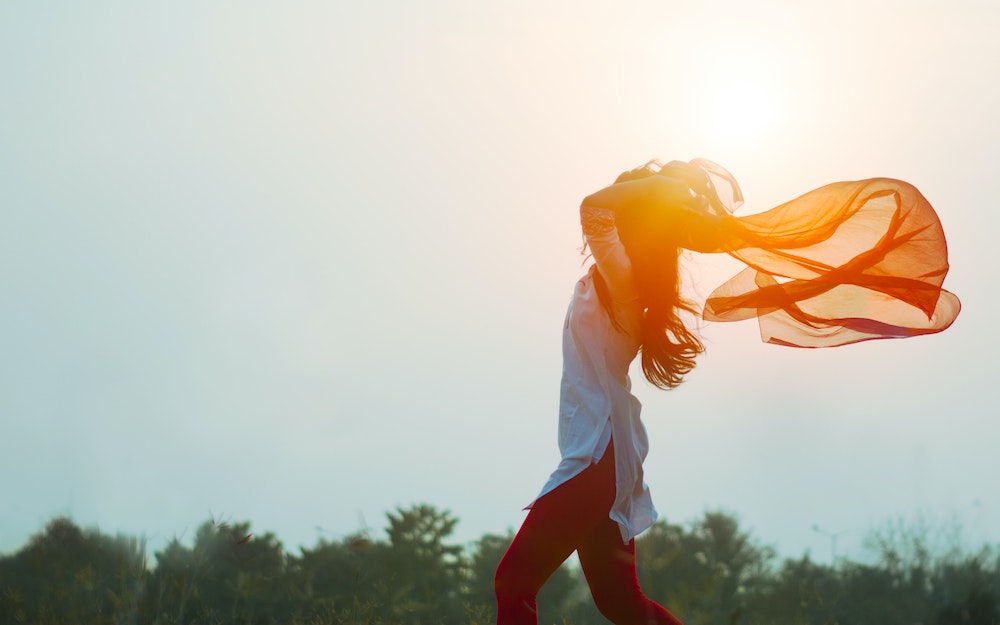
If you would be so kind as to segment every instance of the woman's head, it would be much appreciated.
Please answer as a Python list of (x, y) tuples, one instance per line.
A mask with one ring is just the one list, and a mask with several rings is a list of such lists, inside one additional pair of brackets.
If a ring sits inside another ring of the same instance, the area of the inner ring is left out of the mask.
[(738, 185), (726, 170), (710, 161), (696, 159), (690, 162), (672, 161), (664, 165), (655, 160), (623, 173), (616, 178), (615, 184), (631, 182), (656, 176), (663, 184), (653, 185), (650, 201), (633, 203), (616, 211), (616, 223), (624, 244), (634, 251), (645, 247), (660, 248), (672, 245), (702, 252), (719, 252), (722, 244), (720, 224), (742, 200)]
[(615, 184), (637, 180), (656, 175), (662, 176), (684, 185), (691, 197), (699, 200), (695, 203), (705, 211), (715, 214), (729, 214), (736, 210), (743, 202), (742, 192), (735, 178), (724, 167), (706, 159), (697, 158), (690, 161), (673, 161), (663, 164), (656, 160), (652, 160), (639, 167), (621, 173), (615, 180)]
[[(694, 366), (696, 356), (704, 350), (701, 340), (683, 323), (681, 312), (696, 313), (695, 307), (680, 296), (678, 258), (682, 248), (713, 252), (718, 248), (721, 230), (718, 223), (742, 197), (732, 175), (710, 161), (696, 160), (688, 163), (675, 161), (662, 165), (654, 161), (620, 174), (615, 183), (634, 181), (656, 175), (667, 177), (678, 183), (670, 201), (644, 204), (616, 213), (616, 226), (623, 245), (632, 263), (634, 280), (643, 310), (642, 331), (642, 367), (647, 380), (661, 388), (672, 388), (680, 384), (683, 378)], [(729, 201), (720, 198), (713, 176), (727, 183)], [(608, 301), (605, 285), (599, 284), (599, 294), (603, 302)]]

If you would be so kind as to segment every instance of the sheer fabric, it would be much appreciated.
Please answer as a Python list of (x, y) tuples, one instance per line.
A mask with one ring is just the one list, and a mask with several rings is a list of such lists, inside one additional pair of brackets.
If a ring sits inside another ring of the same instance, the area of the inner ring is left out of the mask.
[(699, 185), (692, 185), (693, 192), (706, 198), (700, 215), (689, 219), (684, 247), (697, 251), (729, 253), (748, 267), (713, 291), (704, 305), (703, 318), (712, 321), (737, 321), (757, 317), (764, 342), (795, 347), (832, 347), (871, 339), (908, 337), (939, 332), (950, 326), (960, 311), (959, 298), (941, 287), (949, 268), (945, 235), (933, 207), (914, 186), (899, 180), (883, 178), (828, 184), (765, 212), (736, 218), (731, 213), (743, 201), (737, 182), (726, 170), (711, 162), (698, 159), (682, 166), (689, 171), (698, 170)]

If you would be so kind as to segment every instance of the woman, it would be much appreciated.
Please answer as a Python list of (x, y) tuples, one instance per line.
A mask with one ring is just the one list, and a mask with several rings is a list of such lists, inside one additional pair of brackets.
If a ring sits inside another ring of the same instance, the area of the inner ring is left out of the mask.
[(634, 537), (655, 522), (656, 514), (642, 476), (642, 462), (648, 450), (647, 436), (639, 417), (640, 403), (630, 392), (629, 367), (641, 348), (645, 378), (662, 389), (678, 386), (703, 348), (699, 339), (686, 328), (678, 313), (693, 310), (678, 294), (678, 253), (685, 242), (680, 238), (685, 220), (705, 213), (705, 205), (718, 200), (691, 191), (698, 168), (675, 163), (658, 171), (652, 164), (620, 175), (614, 184), (585, 198), (580, 209), (584, 237), (596, 263), (577, 284), (566, 318), (563, 335), (564, 368), (561, 387), (559, 433), (562, 461), (537, 499), (498, 568), (495, 581), (499, 625), (537, 623), (535, 595), (546, 580), (575, 549), (599, 611), (614, 623), (680, 623), (667, 610), (644, 596), (635, 577)]
[(944, 330), (959, 312), (958, 299), (940, 287), (947, 269), (946, 245), (936, 215), (922, 196), (909, 184), (884, 178), (825, 186), (765, 213), (737, 219), (730, 214), (743, 199), (736, 181), (727, 171), (712, 162), (699, 159), (658, 167), (652, 163), (620, 175), (615, 183), (585, 198), (580, 209), (584, 238), (595, 262), (576, 285), (563, 329), (563, 366), (558, 437), (562, 460), (536, 500), (496, 571), (497, 625), (537, 624), (535, 595), (547, 579), (575, 549), (598, 610), (614, 624), (680, 624), (674, 615), (642, 594), (636, 575), (634, 538), (657, 519), (641, 467), (649, 447), (638, 400), (630, 393), (629, 366), (641, 350), (645, 379), (661, 389), (675, 388), (692, 368), (703, 344), (685, 325), (680, 314), (695, 312), (679, 295), (678, 257), (682, 248), (705, 252), (728, 252), (750, 266), (713, 293), (706, 303), (706, 319), (731, 320), (759, 317), (766, 342), (806, 347), (839, 345), (868, 339), (912, 336)]

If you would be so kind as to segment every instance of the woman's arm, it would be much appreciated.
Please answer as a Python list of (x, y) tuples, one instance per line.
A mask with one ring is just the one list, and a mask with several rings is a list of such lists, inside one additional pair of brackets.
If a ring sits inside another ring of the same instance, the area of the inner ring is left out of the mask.
[(581, 205), (618, 212), (638, 209), (655, 210), (662, 210), (673, 207), (691, 210), (698, 204), (698, 200), (692, 195), (687, 183), (682, 180), (662, 175), (652, 175), (647, 177), (626, 182), (617, 183), (604, 188), (588, 196), (583, 201)]
[(604, 210), (614, 214), (619, 229), (630, 228), (634, 233), (636, 226), (645, 231), (671, 235), (669, 242), (700, 252), (720, 252), (722, 223), (728, 215), (725, 210), (712, 207), (708, 197), (694, 194), (686, 179), (657, 174), (643, 178), (614, 184), (585, 197), (580, 209), (588, 208)]
[(638, 297), (632, 279), (631, 262), (620, 240), (615, 224), (615, 213), (607, 209), (603, 209), (583, 204), (580, 208), (581, 223), (585, 239), (597, 266), (613, 299), (622, 303), (633, 301)]

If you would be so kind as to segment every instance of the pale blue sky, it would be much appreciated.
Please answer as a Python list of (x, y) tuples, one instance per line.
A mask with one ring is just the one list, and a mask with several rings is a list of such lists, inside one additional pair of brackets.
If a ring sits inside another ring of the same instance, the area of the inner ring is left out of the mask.
[[(941, 335), (810, 352), (762, 345), (753, 324), (704, 327), (709, 350), (683, 388), (664, 394), (634, 376), (652, 442), (646, 476), (662, 517), (683, 523), (717, 507), (737, 513), (747, 529), (788, 556), (829, 557), (830, 541), (811, 527), (841, 532), (840, 551), (861, 558), (861, 540), (874, 527), (900, 517), (961, 522), (969, 543), (1000, 542), (1000, 426), (993, 357), (1000, 345), (995, 328), (995, 163), (1000, 162), (1000, 10), (994, 2), (706, 2), (179, 2), (162, 5), (101, 1), (0, 3), (0, 486), (0, 552), (13, 551), (57, 513), (109, 532), (146, 533), (154, 550), (215, 514), (275, 532), (288, 548), (383, 525), (385, 511), (423, 501), (460, 517), (457, 541), (513, 528), (558, 461), (555, 439), (562, 315), (580, 272), (579, 198), (648, 158), (717, 160), (738, 176), (752, 213), (834, 180), (890, 175), (916, 184), (937, 208), (949, 238), (952, 271), (945, 285), (962, 297), (964, 311), (951, 329)], [(703, 296), (735, 267), (725, 258), (690, 258), (691, 289)]]

